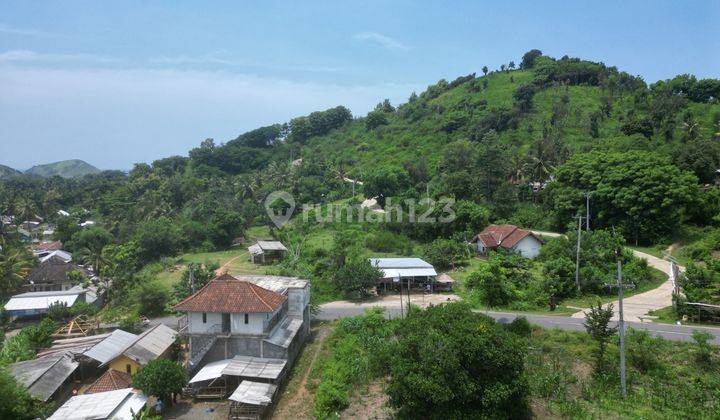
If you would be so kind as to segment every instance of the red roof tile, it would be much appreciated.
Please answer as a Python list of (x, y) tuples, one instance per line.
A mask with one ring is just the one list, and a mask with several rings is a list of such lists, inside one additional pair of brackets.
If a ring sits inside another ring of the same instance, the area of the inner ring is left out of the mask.
[(198, 291), (176, 305), (174, 309), (178, 311), (189, 312), (250, 313), (262, 313), (273, 312), (283, 305), (287, 297), (272, 291), (268, 290), (249, 282), (236, 279), (227, 273), (211, 281)]
[(478, 234), (474, 240), (479, 240), (488, 248), (495, 248), (500, 247), (510, 249), (512, 248), (524, 238), (528, 236), (535, 236), (530, 232), (512, 225), (504, 224), (502, 225), (491, 225)]
[(132, 382), (132, 378), (130, 374), (112, 369), (109, 369), (91, 385), (85, 390), (84, 394), (87, 394), (112, 391), (131, 387)]

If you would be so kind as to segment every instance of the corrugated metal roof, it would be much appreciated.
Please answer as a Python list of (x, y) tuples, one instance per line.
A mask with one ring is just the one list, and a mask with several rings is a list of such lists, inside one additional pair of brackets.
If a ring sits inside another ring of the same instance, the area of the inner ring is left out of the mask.
[(66, 251), (62, 250), (55, 250), (50, 253), (44, 257), (40, 258), (40, 262), (42, 263), (54, 257), (57, 257), (67, 263), (72, 261), (72, 254)]
[(114, 331), (106, 338), (85, 352), (84, 355), (92, 358), (104, 364), (114, 359), (128, 348), (131, 344), (137, 340), (138, 336), (134, 334), (119, 329)]
[(248, 250), (249, 252), (254, 255), (259, 255), (263, 253), (263, 251), (261, 247), (259, 245), (255, 244), (250, 246), (249, 245)]
[(5, 310), (11, 311), (32, 310), (37, 310), (48, 309), (53, 303), (60, 302), (65, 304), (69, 307), (73, 306), (78, 297), (86, 291), (82, 290), (68, 290), (70, 291), (38, 292), (29, 292), (13, 296), (9, 300), (5, 305)]
[(78, 368), (79, 363), (74, 361), (72, 357), (68, 354), (63, 353), (43, 357), (31, 360), (15, 363), (9, 366), (11, 374), (15, 377), (17, 381), (25, 386), (30, 394), (44, 401), (48, 401), (57, 390), (73, 373)]
[(434, 268), (431, 264), (419, 258), (370, 258), (370, 262), (375, 265), (382, 269), (385, 268)]
[(383, 278), (395, 278), (399, 277), (403, 278), (410, 277), (417, 277), (436, 276), (437, 274), (434, 268), (410, 268), (406, 269), (380, 269), (383, 273)]
[(277, 380), (286, 366), (286, 360), (265, 358), (258, 358), (246, 356), (235, 356), (226, 367), (222, 371), (222, 375), (236, 376), (252, 378), (259, 378)]
[(257, 244), (262, 250), (267, 251), (287, 251), (287, 248), (279, 241), (269, 241), (259, 240), (258, 239)]
[(412, 277), (417, 277), (436, 276), (437, 274), (433, 266), (429, 263), (419, 258), (369, 258), (371, 263), (379, 268), (383, 273), (383, 278)]
[(232, 276), (239, 280), (251, 282), (263, 288), (282, 294), (289, 288), (305, 288), (309, 282), (305, 280), (294, 277), (276, 276), (266, 275), (262, 276), (258, 275), (237, 275), (239, 276)]
[(229, 398), (230, 400), (246, 404), (267, 406), (272, 402), (272, 398), (277, 390), (277, 386), (271, 384), (255, 382), (253, 381), (243, 380), (238, 387)]
[(67, 352), (81, 354), (88, 350), (109, 336), (110, 336), (110, 332), (105, 334), (102, 334), (89, 336), (54, 340), (51, 347), (38, 352), (37, 356), (40, 357), (61, 352)]
[(158, 324), (140, 335), (136, 342), (124, 351), (123, 355), (143, 365), (150, 361), (155, 359), (161, 355), (174, 343), (178, 333), (174, 330), (162, 324)]
[(224, 360), (209, 363), (202, 367), (197, 373), (189, 382), (190, 383), (202, 382), (205, 381), (218, 378), (222, 376), (222, 371), (228, 366), (232, 359), (226, 359)]
[(136, 413), (144, 407), (148, 398), (130, 388), (119, 390), (74, 396), (62, 405), (48, 420), (103, 419), (132, 419), (131, 410), (135, 411)]
[(264, 340), (265, 341), (284, 348), (288, 348), (299, 330), (302, 327), (303, 321), (302, 319), (286, 318), (273, 332), (271, 336)]

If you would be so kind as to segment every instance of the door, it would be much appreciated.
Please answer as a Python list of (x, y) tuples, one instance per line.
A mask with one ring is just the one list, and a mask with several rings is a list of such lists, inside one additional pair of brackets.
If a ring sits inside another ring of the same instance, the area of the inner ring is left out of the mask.
[(231, 314), (227, 313), (223, 313), (222, 316), (222, 332), (227, 333), (231, 332), (230, 331), (231, 319)]

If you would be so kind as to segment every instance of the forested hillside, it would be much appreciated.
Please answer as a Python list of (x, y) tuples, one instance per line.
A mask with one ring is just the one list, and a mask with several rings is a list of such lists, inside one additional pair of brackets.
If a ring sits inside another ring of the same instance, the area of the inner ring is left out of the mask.
[[(629, 241), (646, 244), (666, 240), (680, 224), (713, 225), (720, 216), (720, 191), (713, 185), (720, 162), (720, 81), (684, 75), (648, 86), (640, 77), (632, 76), (613, 67), (573, 58), (552, 59), (535, 50), (526, 53), (517, 67), (513, 61), (498, 70), (466, 75), (449, 82), (442, 80), (397, 106), (385, 100), (366, 116), (355, 117), (342, 106), (248, 132), (222, 144), (208, 138), (186, 156), (176, 156), (138, 165), (128, 174), (108, 171), (75, 179), (15, 177), (0, 183), (0, 213), (12, 213), (16, 202), (25, 200), (44, 215), (60, 208), (88, 208), (120, 244), (132, 240), (140, 244), (143, 262), (184, 250), (222, 249), (249, 227), (267, 222), (262, 202), (270, 191), (289, 190), (298, 204), (333, 201), (350, 197), (353, 185), (342, 178), (363, 180), (365, 196), (408, 198), (451, 196), (486, 208), (488, 221), (508, 221), (524, 226), (564, 230), (584, 201), (582, 192), (592, 192), (592, 217), (595, 227), (618, 228)], [(444, 236), (456, 232), (432, 232)]]
[(0, 165), (0, 178), (3, 178), (17, 175), (21, 174), (21, 172), (9, 167), (4, 165)]

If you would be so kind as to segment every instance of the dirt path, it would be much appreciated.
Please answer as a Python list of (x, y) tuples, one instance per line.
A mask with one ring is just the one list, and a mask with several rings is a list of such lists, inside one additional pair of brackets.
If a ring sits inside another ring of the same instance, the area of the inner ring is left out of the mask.
[[(297, 419), (304, 418), (312, 418), (313, 397), (308, 390), (307, 386), (309, 377), (322, 349), (323, 344), (331, 332), (331, 328), (327, 326), (320, 326), (312, 343), (308, 345), (313, 347), (312, 349), (306, 348), (312, 352), (309, 356), (309, 362), (303, 364), (301, 376), (297, 377), (294, 376), (288, 384), (276, 408), (273, 413), (272, 418), (281, 419), (293, 418)], [(300, 358), (302, 359), (306, 358), (304, 354)], [(298, 360), (298, 365), (302, 362)]]
[(247, 255), (244, 252), (232, 258), (226, 262), (219, 268), (215, 271), (216, 276), (222, 275), (223, 274), (227, 271), (227, 267), (232, 263), (238, 259)]

